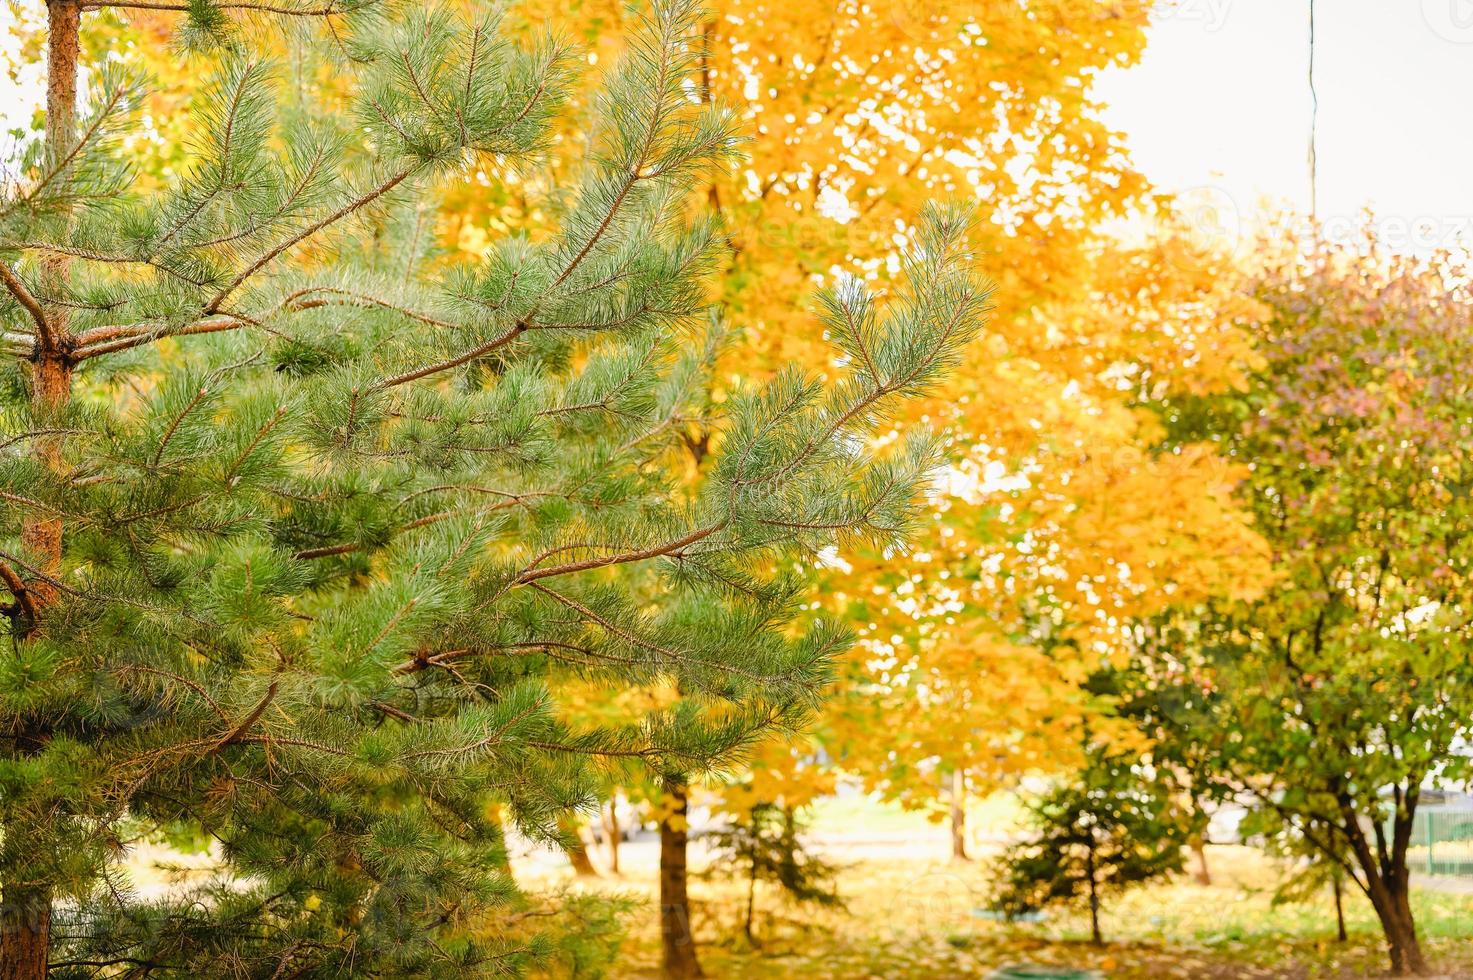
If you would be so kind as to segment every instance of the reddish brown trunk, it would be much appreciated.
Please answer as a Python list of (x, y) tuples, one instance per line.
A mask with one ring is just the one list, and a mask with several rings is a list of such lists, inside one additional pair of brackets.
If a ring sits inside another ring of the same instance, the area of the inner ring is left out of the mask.
[[(1393, 974), (1398, 976), (1425, 975), (1430, 971), (1421, 949), (1409, 900), (1409, 889), (1406, 873), (1388, 875), (1368, 874), (1368, 896), (1378, 917), (1386, 941)], [(1362, 868), (1368, 863), (1362, 860)]]
[[(74, 0), (52, 0), (48, 5), (46, 144), (48, 166), (58, 167), (70, 151), (75, 138), (76, 82), (79, 41), (80, 8)], [(61, 409), (70, 400), (72, 369), (69, 357), (69, 314), (66, 306), (54, 300), (65, 292), (69, 271), (69, 258), (55, 253), (44, 258), (40, 301), (44, 310), (45, 328), (39, 327), (31, 379), (33, 403), (43, 414)], [(44, 576), (27, 584), (35, 605), (44, 606), (56, 598), (56, 586), (46, 578), (55, 578), (61, 567), (61, 519), (27, 516), (22, 525), (22, 544)], [(60, 436), (38, 439), (35, 450), (42, 463), (55, 471), (62, 466)]]
[(7, 889), (0, 905), (0, 980), (40, 980), (47, 976), (49, 945), (50, 905), (48, 893), (43, 889)]
[(1403, 882), (1384, 888), (1385, 897), (1382, 902), (1373, 901), (1386, 938), (1393, 973), (1397, 975), (1425, 975), (1431, 972), (1422, 952), (1409, 902), (1409, 891)]
[(1342, 830), (1364, 878), (1363, 889), (1377, 914), (1386, 941), (1393, 974), (1401, 976), (1428, 974), (1429, 970), (1421, 949), (1411, 908), (1406, 855), (1414, 820), (1419, 794), (1416, 788), (1422, 780), (1420, 776), (1408, 782), (1412, 789), (1404, 791), (1404, 798), (1399, 798), (1390, 841), (1379, 823), (1372, 824), (1375, 840), (1374, 850), (1349, 795), (1342, 793), (1339, 802), (1345, 820)]
[[(55, 601), (57, 589), (51, 580), (58, 578), (61, 564), (62, 524), (60, 518), (44, 518), (28, 515), (22, 522), (22, 544), (27, 557), (45, 577), (33, 577), (25, 583), (33, 603), (38, 609)], [(46, 356), (44, 352), (32, 368), (32, 400), (42, 412), (59, 410), (69, 400), (72, 373), (70, 364), (59, 357)], [(53, 470), (62, 467), (60, 437), (49, 436), (37, 440), (36, 451), (42, 463)], [(58, 318), (49, 315), (48, 322), (54, 323)]]
[(664, 976), (670, 980), (687, 980), (704, 976), (696, 956), (687, 887), (688, 787), (684, 778), (667, 777), (664, 782), (667, 816), (660, 822), (660, 907)]
[[(48, 167), (59, 167), (75, 141), (80, 16), (82, 7), (74, 0), (48, 0), (47, 83), (45, 135)], [(66, 292), (70, 266), (65, 256), (53, 255), (44, 260), (40, 301), (45, 325), (38, 324), (31, 380), (33, 404), (44, 414), (63, 408), (72, 394), (68, 307), (55, 301)], [(48, 973), (51, 913), (51, 888), (44, 884), (0, 885), (0, 980), (44, 980)], [(31, 607), (38, 611), (56, 599), (62, 552), (62, 521), (29, 515), (22, 522), (21, 541), (28, 560), (35, 563), (37, 574), (24, 584)], [(36, 451), (41, 463), (54, 470), (62, 467), (62, 445), (59, 436), (38, 440)], [(36, 751), (48, 741), (46, 733), (30, 731), (22, 744), (25, 751)], [(6, 826), (3, 831), (12, 838), (25, 833), (25, 827)], [(38, 625), (34, 620), (27, 627), (34, 633)]]

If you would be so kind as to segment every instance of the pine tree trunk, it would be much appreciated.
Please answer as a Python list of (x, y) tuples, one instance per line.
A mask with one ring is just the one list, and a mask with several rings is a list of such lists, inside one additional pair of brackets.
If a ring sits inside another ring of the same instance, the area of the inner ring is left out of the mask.
[[(45, 135), (47, 166), (58, 167), (75, 141), (80, 7), (74, 0), (50, 0), (48, 7), (47, 86)], [(31, 376), (32, 403), (43, 413), (62, 409), (70, 399), (72, 373), (68, 307), (53, 300), (64, 291), (69, 273), (70, 258), (60, 254), (48, 254), (43, 260), (42, 290), (38, 299), (44, 309), (45, 329), (39, 327)], [(52, 581), (60, 571), (62, 526), (61, 519), (27, 516), (22, 523), (22, 541), (28, 554), (43, 575), (26, 584), (34, 606), (41, 607), (55, 600), (56, 588)], [(61, 436), (50, 436), (36, 441), (36, 453), (41, 463), (54, 471), (61, 466)]]
[(40, 888), (12, 889), (6, 888), (0, 908), (0, 980), (41, 980), (47, 976), (49, 947), (50, 903), (47, 891)]
[[(47, 166), (58, 167), (75, 141), (80, 16), (82, 7), (74, 0), (48, 0), (47, 81), (45, 131)], [(41, 296), (45, 327), (38, 326), (31, 380), (32, 403), (44, 413), (62, 409), (70, 399), (72, 373), (68, 308), (53, 299), (64, 292), (69, 273), (69, 260), (60, 254), (44, 258)], [(44, 980), (48, 972), (51, 913), (50, 888), (41, 884), (22, 887), (0, 885), (0, 980)], [(55, 600), (57, 588), (54, 582), (61, 570), (62, 521), (28, 516), (22, 523), (21, 537), (24, 550), (41, 574), (24, 583), (31, 605), (38, 610)], [(53, 470), (61, 468), (62, 445), (59, 435), (37, 440), (36, 450), (40, 463)], [(50, 738), (47, 732), (29, 732), (17, 743), (24, 752), (38, 752)], [(27, 828), (6, 825), (4, 832), (13, 843)], [(31, 621), (26, 628), (33, 632), (39, 624)]]
[(619, 862), (621, 838), (621, 828), (619, 827), (616, 800), (611, 798), (604, 813), (605, 830), (608, 840), (608, 844), (611, 873), (616, 876), (620, 874), (620, 866)]
[(570, 817), (563, 817), (558, 820), (559, 828), (568, 839), (568, 843), (564, 844), (564, 850), (576, 874), (580, 877), (600, 877), (591, 860), (579, 826), (575, 820)]
[(660, 822), (660, 902), (664, 976), (670, 980), (687, 980), (704, 976), (696, 956), (687, 887), (688, 785), (681, 777), (666, 777), (663, 788), (667, 797), (667, 816)]
[(965, 774), (963, 770), (957, 769), (952, 772), (952, 781), (950, 797), (950, 818), (952, 853), (953, 860), (969, 860), (966, 845), (965, 792)]
[(1337, 942), (1342, 943), (1349, 941), (1345, 922), (1343, 906), (1343, 878), (1338, 872), (1332, 877), (1332, 883), (1337, 923)]

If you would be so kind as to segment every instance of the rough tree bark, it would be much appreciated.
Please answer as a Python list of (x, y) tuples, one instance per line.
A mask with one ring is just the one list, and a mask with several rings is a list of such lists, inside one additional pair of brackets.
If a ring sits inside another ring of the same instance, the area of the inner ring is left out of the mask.
[(1376, 892), (1372, 902), (1386, 938), (1393, 973), (1397, 975), (1426, 975), (1431, 972), (1423, 954), (1410, 907), (1408, 883), (1404, 880), (1384, 883)]
[(704, 976), (697, 959), (691, 922), (687, 884), (688, 802), (688, 785), (684, 778), (672, 776), (665, 778), (663, 786), (667, 799), (666, 816), (660, 821), (660, 907), (664, 976), (673, 980), (687, 980)]
[(1392, 973), (1396, 975), (1427, 975), (1430, 969), (1421, 948), (1410, 903), (1410, 879), (1406, 858), (1419, 796), (1418, 788), (1422, 777), (1419, 773), (1410, 783), (1412, 790), (1398, 790), (1398, 804), (1389, 842), (1382, 825), (1372, 822), (1374, 842), (1368, 838), (1350, 798), (1342, 792), (1340, 802), (1344, 822), (1340, 830), (1345, 836), (1364, 880), (1358, 882), (1375, 910), (1387, 944)]
[[(61, 165), (76, 138), (77, 73), (81, 8), (77, 0), (48, 0), (47, 83), (45, 117), (46, 163), (50, 169)], [(59, 254), (45, 258), (39, 300), (43, 323), (38, 323), (31, 368), (31, 396), (36, 407), (46, 413), (60, 410), (70, 398), (72, 370), (68, 308), (57, 300), (64, 294), (69, 272), (69, 259)], [(44, 884), (10, 883), (3, 886), (3, 899), (0, 903), (0, 980), (45, 980), (48, 970), (52, 896)], [(22, 524), (22, 547), (37, 571), (22, 586), (32, 609), (38, 612), (57, 597), (54, 581), (61, 569), (62, 521), (27, 517)], [(36, 451), (43, 464), (56, 470), (62, 465), (60, 436), (37, 440)], [(23, 731), (16, 736), (17, 750), (36, 753), (50, 740), (44, 731)], [(13, 847), (26, 829), (12, 826), (3, 828)], [(39, 626), (36, 614), (25, 628), (33, 634)]]

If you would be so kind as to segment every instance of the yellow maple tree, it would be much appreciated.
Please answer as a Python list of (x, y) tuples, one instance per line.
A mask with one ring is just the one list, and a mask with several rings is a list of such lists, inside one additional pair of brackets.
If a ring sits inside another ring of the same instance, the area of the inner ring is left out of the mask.
[[(1158, 416), (1176, 391), (1207, 392), (1235, 384), (1252, 356), (1241, 327), (1258, 314), (1234, 289), (1223, 258), (1178, 233), (1158, 234), (1128, 246), (1108, 229), (1133, 217), (1156, 221), (1171, 210), (1132, 165), (1122, 138), (1104, 123), (1092, 85), (1102, 71), (1133, 65), (1145, 48), (1153, 0), (843, 0), (828, 4), (710, 0), (700, 84), (690, 97), (737, 106), (750, 136), (745, 164), (712, 177), (697, 206), (719, 209), (733, 246), (715, 295), (741, 338), (722, 363), (722, 378), (760, 377), (789, 360), (823, 370), (834, 354), (804, 307), (815, 286), (839, 275), (860, 275), (884, 290), (923, 203), (942, 195), (976, 199), (982, 213), (973, 235), (978, 261), (998, 285), (992, 328), (944, 390), (910, 410), (921, 420), (952, 431), (951, 456), (929, 520), (910, 555), (852, 555), (826, 565), (823, 608), (852, 615), (863, 640), (849, 676), (850, 689), (884, 707), (905, 737), (887, 744), (860, 713), (838, 710), (822, 726), (831, 750), (907, 800), (924, 801), (937, 781), (912, 758), (887, 771), (882, 761), (947, 749), (981, 786), (1065, 759), (1077, 736), (1069, 721), (1093, 706), (1076, 689), (1081, 676), (1125, 639), (1129, 623), (1174, 602), (1253, 589), (1266, 576), (1262, 547), (1230, 497), (1239, 474), (1206, 446), (1161, 453)], [(549, 217), (526, 204), (543, 190), (485, 173), (448, 189), (454, 207), (436, 231), (448, 249), (475, 252), (512, 229), (535, 234)], [(146, 10), (119, 10), (92, 21), (93, 38), (160, 79), (148, 108), (159, 132), (190, 125), (171, 84), (195, 68), (166, 45), (164, 20)], [(550, 22), (584, 42), (591, 77), (617, 53), (628, 12), (622, 0), (524, 0), (511, 13), (529, 30)], [(779, 745), (759, 750), (746, 794), (803, 801), (828, 786), (808, 751)], [(344, 84), (327, 63), (289, 66), (288, 83), (329, 88)], [(162, 180), (181, 161), (151, 157), (143, 170)], [(583, 136), (574, 125), (555, 154), (573, 156)]]

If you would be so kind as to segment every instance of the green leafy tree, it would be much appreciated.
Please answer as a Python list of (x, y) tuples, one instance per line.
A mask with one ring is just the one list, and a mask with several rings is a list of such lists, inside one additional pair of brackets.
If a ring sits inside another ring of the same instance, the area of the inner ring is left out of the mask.
[[(430, 248), (436, 187), (478, 174), (495, 183), (535, 177), (578, 59), (557, 40), (509, 42), (492, 18), (468, 21), (424, 5), (309, 8), (190, 4), (185, 39), (222, 48), (220, 73), (199, 82), (188, 168), (159, 192), (135, 190), (116, 148), (142, 125), (131, 112), (139, 86), (98, 66), (82, 119), (75, 120), (79, 2), (52, 0), (46, 143), (15, 162), (0, 210), (0, 323), (7, 360), (0, 456), (0, 565), (9, 635), (0, 655), (0, 977), (369, 975), (460, 978), (518, 971), (549, 952), (505, 872), (501, 814), (532, 837), (557, 841), (557, 817), (594, 805), (599, 765), (691, 774), (731, 763), (757, 738), (804, 721), (847, 638), (833, 623), (791, 628), (804, 584), (794, 562), (851, 540), (894, 544), (912, 525), (912, 497), (935, 457), (928, 434), (907, 433), (882, 457), (865, 451), (899, 400), (925, 391), (977, 330), (986, 296), (970, 269), (964, 213), (935, 208), (923, 217), (905, 288), (883, 309), (853, 280), (830, 293), (818, 313), (848, 366), (831, 385), (794, 370), (725, 400), (720, 418), (695, 420), (720, 434), (720, 448), (693, 484), (671, 471), (723, 332), (708, 323), (706, 273), (725, 235), (689, 208), (690, 185), (737, 151), (731, 113), (689, 96), (698, 36), (687, 0), (655, 2), (588, 112), (589, 152), (576, 178), (547, 203), (558, 219), (548, 234), (502, 238), (478, 262), (450, 262)], [(249, 47), (270, 11), (309, 15), (291, 43), (316, 45), (352, 80), (347, 112), (308, 102)], [(119, 865), (129, 842), (166, 833), (209, 838), (220, 860), (206, 880), (157, 899), (133, 895)], [(557, 709), (558, 679), (575, 675), (615, 685), (674, 684), (684, 700), (622, 724), (574, 726)]]
[(1179, 806), (1174, 793), (1153, 779), (1138, 759), (1097, 749), (1090, 754), (1088, 767), (1029, 804), (1027, 819), (1033, 834), (1010, 848), (999, 858), (1000, 881), (993, 908), (1012, 918), (1057, 905), (1088, 907), (1093, 942), (1103, 943), (1099, 914), (1104, 897), (1181, 870), (1192, 829), (1190, 814)]
[(760, 801), (736, 819), (709, 834), (708, 839), (713, 849), (712, 860), (703, 873), (709, 877), (724, 877), (742, 880), (747, 886), (743, 927), (744, 934), (752, 947), (760, 947), (755, 925), (758, 884), (776, 885), (784, 899), (794, 903), (841, 909), (844, 904), (834, 883), (840, 868), (809, 851), (801, 837), (801, 828), (796, 807)]
[(1322, 849), (1323, 842), (1336, 840), (1328, 828), (1310, 825), (1311, 836), (1322, 843), (1317, 845), (1298, 830), (1295, 824), (1284, 820), (1280, 814), (1271, 809), (1261, 809), (1249, 814), (1239, 827), (1244, 836), (1261, 841), (1268, 852), (1285, 863), (1285, 873), (1272, 898), (1273, 907), (1313, 902), (1328, 889), (1332, 894), (1336, 915), (1337, 941), (1344, 944), (1348, 939), (1344, 910), (1344, 893), (1347, 882), (1344, 865), (1351, 856), (1344, 854), (1329, 858)]
[(1218, 796), (1255, 804), (1334, 863), (1376, 909), (1395, 973), (1427, 972), (1411, 907), (1407, 854), (1422, 788), (1432, 777), (1462, 783), (1472, 762), (1461, 748), (1473, 732), (1473, 600), (1468, 579), (1473, 555), (1473, 473), (1468, 426), (1473, 400), (1461, 367), (1473, 356), (1473, 298), (1454, 267), (1389, 255), (1373, 241), (1354, 249), (1302, 242), (1301, 254), (1267, 265), (1256, 287), (1269, 312), (1258, 341), (1263, 363), (1246, 395), (1210, 406), (1184, 406), (1180, 422), (1209, 430), (1252, 469), (1241, 493), (1274, 551), (1279, 582), (1258, 601), (1218, 605), (1141, 630), (1145, 652), (1141, 684), (1155, 690), (1160, 709), (1143, 713), (1147, 735), (1201, 760)]

